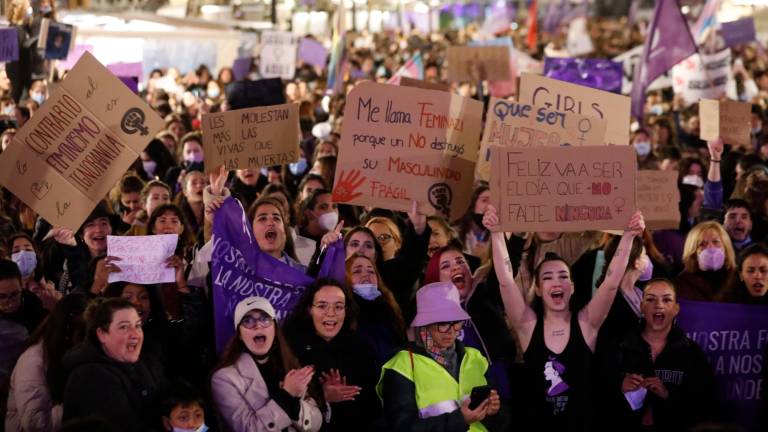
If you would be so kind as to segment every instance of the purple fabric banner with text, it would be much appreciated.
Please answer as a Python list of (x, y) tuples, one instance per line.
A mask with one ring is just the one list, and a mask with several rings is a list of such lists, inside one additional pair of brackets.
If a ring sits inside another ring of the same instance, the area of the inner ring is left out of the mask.
[(551, 78), (588, 87), (620, 94), (622, 89), (623, 69), (621, 63), (605, 59), (558, 58), (546, 57), (544, 64), (544, 76)]
[(16, 28), (11, 27), (9, 28), (4, 28), (0, 29), (0, 62), (9, 62), (19, 60), (19, 55), (18, 34)]
[(268, 299), (277, 312), (277, 319), (281, 320), (292, 311), (306, 287), (312, 283), (313, 279), (302, 272), (275, 258), (261, 251), (253, 234), (251, 222), (247, 218), (240, 202), (232, 198), (227, 198), (215, 215), (213, 228), (212, 279), (212, 296), (214, 308), (214, 322), (217, 352), (221, 351), (235, 331), (233, 320), (234, 310), (239, 301), (250, 296), (260, 296)]
[(725, 22), (721, 23), (721, 33), (727, 47), (732, 47), (741, 44), (750, 43), (756, 40), (756, 30), (753, 16), (739, 20), (730, 22)]
[[(242, 299), (253, 296), (260, 296), (268, 299), (276, 311), (278, 322), (286, 317), (294, 308), (307, 286), (314, 282), (313, 278), (260, 250), (253, 233), (251, 224), (240, 202), (233, 198), (227, 198), (216, 213), (213, 226), (212, 279), (212, 294), (214, 309), (214, 323), (217, 351), (221, 352), (235, 331), (233, 319), (235, 306)], [(327, 247), (318, 277), (330, 277), (343, 284), (345, 279), (345, 251), (343, 240), (339, 240)]]
[(646, 90), (653, 81), (670, 69), (676, 64), (698, 51), (697, 47), (691, 35), (687, 21), (682, 14), (677, 0), (658, 0), (645, 42), (641, 58), (637, 65), (631, 94), (632, 102), (632, 115), (641, 120), (644, 114), (645, 96)]
[(717, 393), (720, 397), (726, 420), (734, 422), (744, 427), (749, 431), (759, 431), (761, 401), (760, 397), (763, 373), (765, 347), (768, 340), (768, 306), (705, 302), (681, 301), (681, 310), (678, 316), (678, 325), (686, 332), (687, 336), (697, 342), (707, 355), (716, 377), (718, 388)]

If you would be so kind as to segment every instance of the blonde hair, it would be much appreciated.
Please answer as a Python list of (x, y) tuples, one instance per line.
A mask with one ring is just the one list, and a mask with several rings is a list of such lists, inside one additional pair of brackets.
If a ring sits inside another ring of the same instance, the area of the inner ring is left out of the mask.
[(385, 226), (390, 232), (399, 249), (402, 245), (402, 239), (400, 231), (397, 225), (390, 219), (386, 217), (378, 216), (372, 218), (367, 222), (365, 226), (369, 228), (374, 224), (380, 224)]
[(725, 255), (724, 268), (730, 272), (736, 269), (735, 253), (730, 238), (720, 223), (713, 221), (707, 221), (695, 225), (688, 234), (685, 241), (683, 255), (683, 262), (685, 271), (690, 272), (694, 272), (698, 271), (697, 253), (701, 238), (706, 231), (714, 231), (720, 238)]
[(11, 25), (19, 25), (23, 24), (27, 16), (27, 11), (30, 6), (29, 2), (26, 0), (11, 0), (7, 3), (6, 16)]

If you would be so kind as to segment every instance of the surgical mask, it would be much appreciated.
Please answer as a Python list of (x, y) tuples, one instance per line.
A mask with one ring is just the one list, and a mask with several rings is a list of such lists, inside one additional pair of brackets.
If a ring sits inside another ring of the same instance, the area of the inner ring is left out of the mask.
[(171, 432), (206, 432), (208, 431), (208, 427), (204, 424), (202, 425), (196, 429), (190, 429), (173, 427)]
[(207, 92), (207, 96), (210, 98), (215, 99), (219, 97), (220, 95), (220, 89), (216, 87), (211, 87)]
[(294, 176), (298, 176), (302, 174), (306, 171), (308, 166), (306, 158), (301, 158), (295, 163), (289, 163), (289, 170)]
[(42, 105), (44, 103), (45, 99), (45, 95), (41, 93), (32, 93), (31, 95), (30, 93), (30, 98), (34, 100), (38, 105)]
[(664, 109), (662, 105), (657, 104), (657, 105), (652, 105), (649, 111), (650, 113), (651, 114), (659, 116), (663, 114), (664, 113)]
[(37, 265), (37, 257), (34, 251), (20, 251), (19, 252), (13, 253), (11, 257), (12, 261), (16, 263), (24, 279), (32, 275)]
[(725, 258), (724, 252), (721, 248), (713, 247), (705, 249), (698, 253), (697, 258), (699, 268), (703, 271), (715, 271), (719, 270), (723, 267)]
[(640, 156), (647, 156), (651, 151), (651, 146), (650, 142), (646, 141), (639, 141), (641, 142), (636, 142), (635, 141), (634, 146), (636, 153)]
[(203, 153), (197, 152), (196, 152), (184, 156), (184, 161), (187, 162), (192, 163), (196, 162), (199, 163), (203, 162), (204, 158), (204, 157)]
[(142, 161), (143, 168), (149, 177), (154, 177), (155, 171), (157, 167), (157, 163), (152, 160), (148, 160), (150, 161)]
[(263, 167), (261, 168), (260, 169), (260, 174), (264, 177), (268, 177), (268, 169), (267, 167)]
[(40, 6), (40, 10), (39, 8), (41, 14), (44, 15), (50, 14), (52, 11), (52, 7), (49, 5), (43, 5), (45, 6)]
[(650, 259), (646, 257), (646, 265), (638, 279), (639, 281), (644, 282), (651, 280), (653, 276), (653, 271), (654, 267), (653, 263)]
[(353, 284), (353, 291), (365, 300), (372, 301), (382, 295), (378, 288), (376, 284), (366, 283), (361, 284)]
[(684, 184), (695, 186), (700, 188), (704, 186), (704, 183), (703, 178), (697, 175), (687, 175), (683, 177), (682, 182)]
[(330, 231), (334, 229), (338, 223), (338, 219), (339, 217), (337, 212), (333, 211), (332, 212), (324, 213), (318, 217), (318, 223), (325, 231)]
[(8, 105), (6, 105), (3, 109), (3, 115), (9, 116), (13, 116), (15, 112), (15, 106), (10, 104)]

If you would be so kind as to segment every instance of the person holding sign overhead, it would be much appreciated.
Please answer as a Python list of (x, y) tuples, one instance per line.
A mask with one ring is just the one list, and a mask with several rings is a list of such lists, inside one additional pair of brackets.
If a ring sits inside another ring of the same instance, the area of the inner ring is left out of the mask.
[(503, 231), (497, 231), (499, 220), (495, 206), (489, 205), (482, 222), (491, 232), (491, 245), (494, 267), (501, 289), (501, 295), (508, 319), (516, 332), (523, 350), (527, 381), (524, 386), (525, 411), (529, 416), (529, 424), (536, 424), (543, 430), (588, 430), (591, 421), (590, 404), (590, 371), (599, 330), (609, 311), (628, 263), (632, 242), (646, 228), (640, 211), (632, 216), (597, 293), (587, 305), (578, 312), (570, 312), (570, 300), (574, 289), (569, 265), (556, 255), (548, 254), (535, 270), (534, 278), (537, 300), (533, 307), (527, 304), (515, 281)]

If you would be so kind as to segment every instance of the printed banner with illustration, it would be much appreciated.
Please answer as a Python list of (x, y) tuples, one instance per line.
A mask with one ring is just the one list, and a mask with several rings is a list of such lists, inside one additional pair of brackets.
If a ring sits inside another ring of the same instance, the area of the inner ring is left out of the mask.
[(607, 122), (605, 137), (605, 144), (625, 146), (629, 144), (630, 117), (630, 98), (624, 96), (611, 93), (536, 75), (526, 73), (521, 75), (519, 102), (533, 105), (546, 107), (550, 110), (603, 119)]
[(727, 421), (735, 422), (751, 432), (760, 430), (760, 419), (761, 401), (760, 396), (763, 373), (765, 348), (768, 341), (768, 307), (761, 305), (748, 305), (708, 302), (681, 301), (678, 325), (686, 332), (687, 336), (697, 342), (708, 356), (717, 381), (718, 388), (716, 393), (720, 396), (723, 409)]
[(410, 211), (413, 200), (417, 201), (422, 212), (426, 214), (440, 213), (451, 221), (465, 212), (471, 197), (475, 165), (477, 159), (482, 113), (482, 102), (444, 92), (366, 82), (362, 82), (348, 94), (344, 114), (344, 120), (333, 193), (334, 202), (385, 208), (402, 211)]
[(206, 149), (204, 165), (208, 171), (216, 171), (223, 163), (227, 170), (256, 168), (289, 164), (297, 161), (299, 157), (299, 147), (300, 137), (298, 104), (291, 103), (257, 108), (250, 108), (203, 115), (202, 120), (203, 141)]
[(77, 231), (97, 203), (105, 197), (116, 182), (139, 156), (149, 141), (164, 125), (162, 119), (143, 101), (135, 95), (89, 53), (85, 52), (74, 68), (53, 91), (50, 97), (36, 113), (15, 136), (8, 148), (0, 156), (0, 183), (54, 226), (61, 226)]
[(542, 146), (566, 146), (603, 145), (605, 137), (606, 122), (596, 117), (588, 117), (571, 113), (552, 111), (546, 107), (535, 107), (531, 105), (515, 103), (491, 97), (486, 114), (486, 125), (483, 134), (476, 172), (477, 178), (488, 181), (490, 177), (491, 164), (490, 163), (490, 146), (500, 146), (520, 148), (530, 148)]
[(624, 230), (636, 208), (635, 192), (636, 170), (636, 155), (634, 149), (628, 146), (540, 147), (524, 149), (493, 146), (492, 151), (491, 195), (499, 213), (500, 229), (506, 232), (530, 231), (565, 232), (592, 230)]

